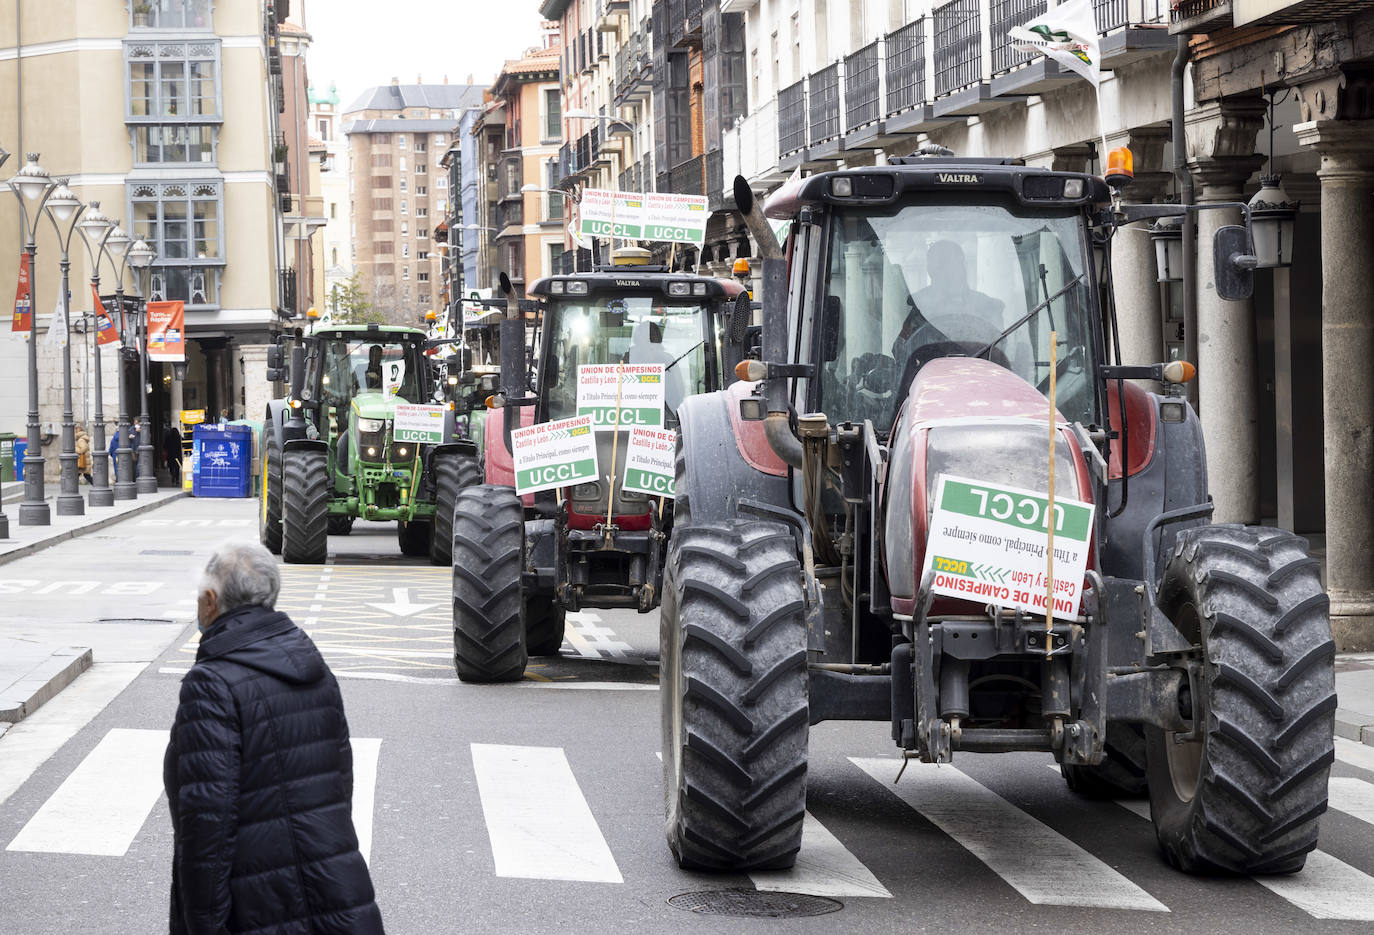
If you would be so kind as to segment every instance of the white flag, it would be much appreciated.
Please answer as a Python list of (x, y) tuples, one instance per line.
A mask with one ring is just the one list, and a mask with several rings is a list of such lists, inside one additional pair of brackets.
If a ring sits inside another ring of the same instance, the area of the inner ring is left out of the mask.
[(1061, 65), (1085, 77), (1096, 89), (1101, 79), (1099, 39), (1091, 0), (1069, 0), (1028, 21), (1024, 26), (1010, 28), (1008, 36), (1017, 41), (1017, 48), (1025, 51), (1042, 53)]
[(61, 348), (66, 346), (68, 337), (66, 322), (63, 314), (61, 298), (59, 298), (55, 306), (54, 313), (49, 323), (45, 344)]

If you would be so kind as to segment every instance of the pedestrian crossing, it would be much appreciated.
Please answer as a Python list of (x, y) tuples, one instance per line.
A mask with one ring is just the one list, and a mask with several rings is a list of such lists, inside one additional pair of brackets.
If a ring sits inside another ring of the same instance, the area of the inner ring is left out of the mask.
[[(949, 859), (955, 847), (986, 870), (988, 885), (998, 881), (1028, 905), (1170, 914), (1170, 894), (1154, 872), (1144, 881), (1130, 879), (1131, 866), (1109, 863), (1122, 844), (1122, 831), (1109, 820), (1055, 828), (957, 766), (909, 763), (898, 783), (899, 758), (860, 756), (843, 759), (847, 805), (862, 805), (865, 812), (910, 812), (912, 822), (883, 819), (883, 834), (896, 840), (901, 859), (874, 855), (843, 810), (828, 813), (825, 824), (809, 811), (804, 815), (802, 852), (794, 869), (749, 874), (748, 880), (758, 890), (864, 900), (898, 900), (920, 886), (922, 860)], [(486, 839), (486, 871), (495, 877), (519, 881), (560, 881), (611, 886), (640, 883), (646, 875), (663, 872), (662, 863), (618, 858), (602, 829), (634, 821), (630, 834), (659, 841), (662, 827), (639, 809), (620, 814), (606, 804), (623, 801), (624, 793), (581, 783), (563, 747), (470, 743), (446, 769), (456, 786), (474, 785)], [(63, 854), (112, 859), (126, 858), (141, 835), (166, 833), (161, 766), (167, 730), (108, 728), (41, 804), (27, 804), (32, 811), (5, 847), (6, 854)], [(1309, 855), (1306, 869), (1299, 874), (1253, 878), (1263, 892), (1318, 920), (1374, 921), (1374, 878), (1341, 856), (1369, 865), (1370, 857), (1317, 851)], [(390, 813), (375, 806), (389, 776), (383, 738), (353, 737), (353, 816), (361, 852), (371, 864), (390, 847), (415, 847), (413, 839), (388, 841)], [(1329, 822), (1352, 822), (1363, 840), (1374, 825), (1374, 775), (1331, 778)], [(1148, 821), (1149, 804), (1141, 800), (1121, 800), (1114, 806)], [(1364, 770), (1362, 752), (1340, 750), (1338, 762)], [(404, 782), (407, 766), (398, 761), (389, 775)]]

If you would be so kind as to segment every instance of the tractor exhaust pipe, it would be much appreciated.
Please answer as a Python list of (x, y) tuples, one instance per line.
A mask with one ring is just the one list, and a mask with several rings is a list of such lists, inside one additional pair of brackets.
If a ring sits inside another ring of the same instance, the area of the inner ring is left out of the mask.
[[(511, 282), (506, 272), (500, 272), (499, 287), (506, 303), (505, 316), (500, 323), (499, 333), (501, 345), (500, 356), (502, 395), (508, 400), (523, 399), (525, 395), (524, 363), (525, 357), (523, 320), (520, 315), (518, 299), (514, 296)], [(521, 412), (518, 407), (502, 407), (502, 427), (504, 443), (507, 450), (513, 454), (512, 430), (519, 425)], [(513, 415), (516, 425), (511, 424)]]

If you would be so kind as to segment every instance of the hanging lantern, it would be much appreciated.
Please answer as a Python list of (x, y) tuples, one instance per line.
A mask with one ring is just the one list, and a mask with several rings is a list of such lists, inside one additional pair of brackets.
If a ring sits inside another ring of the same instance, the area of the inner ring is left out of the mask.
[(1183, 254), (1181, 216), (1160, 218), (1150, 230), (1150, 235), (1155, 248), (1157, 268), (1157, 279), (1160, 283), (1183, 281)]
[(1278, 177), (1262, 177), (1260, 189), (1249, 202), (1251, 229), (1255, 255), (1258, 261), (1257, 268), (1288, 268), (1292, 263), (1295, 221), (1299, 205), (1290, 199), (1282, 188)]

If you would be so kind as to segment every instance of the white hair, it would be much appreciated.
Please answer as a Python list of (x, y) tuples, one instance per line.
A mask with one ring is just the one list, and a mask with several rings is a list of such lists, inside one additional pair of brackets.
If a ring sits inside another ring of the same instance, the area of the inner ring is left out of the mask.
[(200, 583), (200, 591), (214, 591), (217, 596), (218, 611), (223, 614), (245, 606), (261, 605), (274, 609), (280, 588), (280, 577), (276, 560), (266, 548), (255, 542), (231, 542), (217, 548), (206, 565)]

